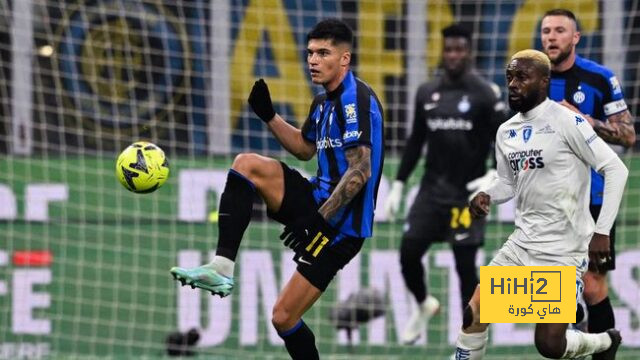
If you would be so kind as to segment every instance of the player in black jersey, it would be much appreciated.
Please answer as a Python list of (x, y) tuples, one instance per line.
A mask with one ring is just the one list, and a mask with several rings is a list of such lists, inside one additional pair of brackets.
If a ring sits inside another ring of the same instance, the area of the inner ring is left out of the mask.
[(470, 194), (495, 175), (495, 169), (486, 173), (486, 161), (495, 138), (496, 129), (505, 118), (504, 109), (497, 86), (484, 80), (471, 69), (471, 33), (460, 25), (452, 25), (442, 30), (444, 44), (442, 58), (443, 74), (420, 86), (416, 94), (413, 128), (405, 148), (400, 167), (385, 206), (386, 215), (392, 219), (398, 212), (405, 183), (418, 161), (425, 143), (428, 143), (426, 170), (422, 179), (419, 192), (406, 220), (402, 241), (400, 257), (403, 277), (407, 286), (417, 300), (418, 306), (412, 315), (402, 335), (402, 342), (409, 343), (416, 341), (424, 330), (428, 320), (439, 308), (439, 300), (428, 294), (421, 259), (433, 242), (447, 241), (451, 243), (456, 261), (456, 268), (459, 278), (463, 309), (471, 297), (478, 282), (475, 260), (477, 250), (484, 242), (484, 221), (471, 219), (467, 203)]
[[(542, 18), (541, 27), (541, 38), (544, 51), (551, 60), (551, 81), (549, 89), (549, 97), (572, 110), (583, 115), (602, 139), (613, 146), (618, 153), (633, 145), (636, 139), (633, 123), (633, 118), (627, 107), (620, 85), (614, 73), (609, 69), (602, 65), (577, 55), (576, 50), (580, 37), (575, 16), (571, 11), (564, 9), (554, 9), (546, 12)], [(589, 250), (596, 253), (609, 253), (601, 259), (590, 263), (589, 270), (584, 277), (585, 288), (583, 294), (588, 310), (588, 331), (594, 333), (599, 333), (615, 327), (614, 313), (608, 295), (606, 276), (608, 271), (615, 269), (615, 222), (608, 241), (600, 237), (592, 239)], [(594, 220), (598, 219), (602, 205), (604, 189), (604, 177), (592, 169), (590, 209)], [(602, 355), (594, 355), (594, 359), (600, 359)]]

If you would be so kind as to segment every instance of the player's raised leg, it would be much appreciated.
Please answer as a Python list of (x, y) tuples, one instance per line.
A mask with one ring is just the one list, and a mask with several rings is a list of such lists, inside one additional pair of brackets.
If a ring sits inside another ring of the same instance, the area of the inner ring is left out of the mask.
[(239, 154), (235, 159), (227, 177), (225, 188), (220, 199), (218, 227), (219, 231), (219, 237), (215, 256), (212, 262), (192, 269), (174, 267), (170, 270), (172, 275), (184, 285), (189, 285), (207, 290), (222, 297), (229, 295), (234, 285), (233, 276), (235, 261), (243, 235), (250, 221), (253, 205), (253, 201), (256, 191), (265, 201), (270, 211), (277, 211), (281, 205), (284, 194), (284, 183), (282, 166), (279, 161), (256, 154)]

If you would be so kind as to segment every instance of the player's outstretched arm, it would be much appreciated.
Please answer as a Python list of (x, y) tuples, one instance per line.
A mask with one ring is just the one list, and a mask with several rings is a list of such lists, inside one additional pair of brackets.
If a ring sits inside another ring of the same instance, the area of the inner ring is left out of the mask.
[(367, 182), (371, 175), (371, 149), (367, 146), (361, 145), (345, 150), (345, 155), (349, 164), (349, 166), (331, 195), (319, 209), (320, 214), (326, 219), (333, 217), (339, 210), (346, 205), (357, 195)]
[(249, 104), (255, 113), (262, 121), (266, 123), (272, 133), (284, 148), (299, 159), (304, 160), (308, 160), (312, 158), (316, 150), (315, 144), (304, 139), (300, 130), (288, 123), (279, 115), (274, 110), (268, 86), (263, 79), (259, 79), (254, 84), (248, 99)]

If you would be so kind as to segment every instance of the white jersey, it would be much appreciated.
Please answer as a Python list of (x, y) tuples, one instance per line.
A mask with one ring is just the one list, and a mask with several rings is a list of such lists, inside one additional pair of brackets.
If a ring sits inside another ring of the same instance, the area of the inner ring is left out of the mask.
[(508, 238), (523, 248), (549, 254), (568, 256), (585, 255), (594, 230), (594, 222), (589, 211), (590, 187), (590, 167), (598, 171), (616, 155), (596, 133), (583, 117), (548, 99), (526, 113), (518, 113), (499, 127), (496, 137), (496, 156), (499, 181), (511, 189), (516, 202), (515, 230)]

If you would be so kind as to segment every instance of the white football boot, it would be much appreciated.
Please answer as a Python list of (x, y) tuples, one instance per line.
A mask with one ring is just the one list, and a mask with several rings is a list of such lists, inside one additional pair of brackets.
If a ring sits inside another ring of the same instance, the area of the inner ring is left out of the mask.
[(404, 344), (412, 344), (420, 338), (421, 334), (425, 331), (425, 327), (431, 317), (439, 311), (440, 306), (439, 302), (435, 297), (428, 295), (426, 299), (420, 304), (410, 317), (408, 322), (405, 327), (401, 339)]

